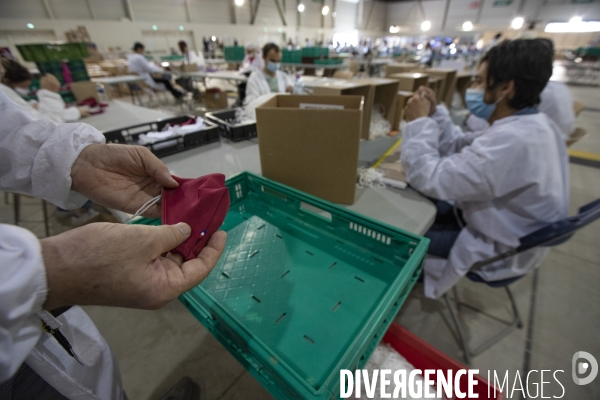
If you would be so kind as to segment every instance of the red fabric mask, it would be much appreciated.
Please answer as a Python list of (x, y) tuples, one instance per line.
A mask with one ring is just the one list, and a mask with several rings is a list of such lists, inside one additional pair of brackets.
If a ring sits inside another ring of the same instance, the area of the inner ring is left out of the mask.
[(222, 224), (228, 211), (230, 203), (229, 191), (225, 184), (225, 176), (221, 174), (212, 174), (193, 179), (188, 179), (172, 176), (180, 185), (174, 189), (163, 188), (162, 205), (162, 223), (171, 225), (181, 222), (187, 223), (192, 229), (190, 236), (186, 241), (170, 252), (176, 254), (181, 254), (186, 261), (194, 259), (206, 245), (209, 239), (218, 229)]

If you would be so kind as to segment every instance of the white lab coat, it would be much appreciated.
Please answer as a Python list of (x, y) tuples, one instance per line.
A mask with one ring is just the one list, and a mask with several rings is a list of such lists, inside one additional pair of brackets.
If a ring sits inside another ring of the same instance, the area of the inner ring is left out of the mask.
[(37, 110), (29, 103), (22, 98), (18, 93), (11, 88), (1, 83), (0, 84), (0, 90), (6, 94), (9, 99), (28, 111), (38, 119), (48, 119), (57, 123), (72, 122), (80, 119), (81, 115), (77, 107), (66, 107), (65, 102), (59, 94), (41, 88), (37, 93), (39, 109)]
[(256, 54), (252, 60), (251, 61), (248, 55), (245, 56), (242, 62), (241, 70), (244, 71), (262, 71), (264, 67), (264, 61), (260, 54)]
[(145, 83), (150, 87), (154, 89), (163, 91), (167, 89), (162, 83), (158, 83), (154, 81), (151, 75), (153, 73), (157, 73), (164, 72), (162, 68), (153, 63), (148, 61), (142, 54), (133, 53), (128, 56), (128, 72), (136, 74), (144, 78)]
[[(246, 96), (244, 102), (245, 105), (247, 105), (260, 96), (272, 93), (265, 74), (262, 70), (253, 72), (248, 79), (246, 89)], [(287, 87), (294, 85), (294, 81), (289, 75), (282, 71), (278, 70), (276, 73), (276, 77), (278, 85), (278, 92), (283, 93), (285, 92)]]
[(199, 70), (202, 70), (206, 68), (206, 62), (204, 56), (201, 52), (197, 52), (193, 50), (190, 50), (184, 55), (188, 64), (193, 64), (193, 63), (197, 64)]
[(565, 141), (569, 139), (575, 130), (575, 116), (573, 104), (573, 100), (570, 89), (563, 83), (550, 80), (540, 95), (541, 101), (538, 107), (540, 111), (544, 113), (556, 122), (562, 132)]
[[(9, 379), (24, 361), (47, 382), (66, 397), (77, 400), (92, 399), (123, 399), (123, 390), (117, 365), (108, 346), (87, 315), (78, 307), (73, 307), (57, 319), (63, 323), (61, 331), (68, 339), (84, 365), (80, 365), (62, 349), (55, 339), (42, 332), (40, 320), (37, 314), (41, 312), (48, 291), (46, 274), (39, 241), (31, 232), (16, 226), (0, 224), (0, 331), (0, 384)], [(0, 93), (0, 189), (27, 194), (47, 200), (63, 208), (78, 208), (88, 199), (71, 190), (70, 170), (74, 162), (84, 148), (90, 144), (104, 142), (104, 136), (91, 126), (84, 124), (57, 124), (48, 120), (39, 120), (9, 99), (4, 93)]]
[[(542, 113), (507, 117), (497, 121), (483, 132), (465, 133), (453, 124), (445, 106), (438, 106), (436, 113), (431, 117), (420, 118), (408, 123), (403, 133), (401, 160), (409, 183), (417, 190), (431, 197), (453, 202), (462, 210), (467, 226), (462, 230), (452, 248), (448, 259), (428, 258), (425, 264), (425, 295), (432, 298), (438, 298), (458, 282), (474, 263), (518, 247), (520, 238), (568, 215), (569, 184), (568, 177), (568, 160), (564, 140), (557, 126)], [(548, 252), (548, 248), (536, 248), (473, 271), (489, 282), (524, 275), (538, 266)]]
[[(575, 116), (573, 104), (573, 99), (570, 91), (566, 85), (560, 82), (550, 81), (543, 90), (540, 95), (541, 102), (538, 106), (539, 111), (547, 115), (550, 119), (556, 123), (563, 135), (563, 140), (567, 141), (576, 129), (575, 124)], [(489, 126), (488, 121), (470, 114), (465, 123), (467, 129), (474, 131), (479, 131), (485, 129)]]

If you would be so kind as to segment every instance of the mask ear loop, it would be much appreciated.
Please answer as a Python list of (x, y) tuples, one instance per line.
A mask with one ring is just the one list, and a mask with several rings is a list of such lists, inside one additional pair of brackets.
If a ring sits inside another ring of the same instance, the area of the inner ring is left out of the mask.
[(125, 224), (138, 216), (139, 216), (145, 212), (151, 207), (157, 203), (161, 198), (162, 194), (159, 195), (151, 199), (145, 203), (129, 218), (124, 221)]

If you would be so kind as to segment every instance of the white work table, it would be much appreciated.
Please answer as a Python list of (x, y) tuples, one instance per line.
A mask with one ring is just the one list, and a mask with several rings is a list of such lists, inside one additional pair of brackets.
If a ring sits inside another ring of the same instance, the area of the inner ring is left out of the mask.
[[(238, 142), (231, 142), (221, 137), (221, 141), (162, 158), (162, 160), (173, 173), (181, 177), (192, 178), (212, 173), (221, 173), (228, 177), (244, 171), (261, 174), (258, 143), (256, 139)], [(358, 213), (417, 234), (424, 234), (435, 219), (436, 210), (433, 204), (421, 195), (410, 188), (403, 190), (391, 188), (369, 188), (365, 189), (357, 189), (355, 203), (348, 208)], [(168, 113), (160, 112), (116, 100), (111, 102), (105, 113), (87, 118), (84, 121), (100, 130), (112, 130), (172, 116)], [(360, 146), (359, 166), (370, 166), (398, 139), (385, 137), (370, 141), (363, 141)]]
[(91, 79), (92, 82), (104, 84), (109, 85), (113, 85), (123, 83), (131, 83), (135, 82), (144, 81), (144, 78), (138, 75), (120, 75), (122, 76), (100, 77)]
[(234, 81), (238, 83), (247, 81), (247, 77), (243, 75), (236, 71), (220, 71), (214, 72), (196, 71), (191, 72), (178, 72), (178, 74), (182, 76), (186, 76), (194, 78), (203, 78), (218, 79), (225, 80)]
[(90, 116), (80, 121), (86, 123), (101, 131), (109, 131), (143, 123), (173, 116), (173, 114), (168, 112), (159, 111), (139, 106), (119, 100), (113, 100), (109, 102), (109, 106), (104, 109), (104, 113)]

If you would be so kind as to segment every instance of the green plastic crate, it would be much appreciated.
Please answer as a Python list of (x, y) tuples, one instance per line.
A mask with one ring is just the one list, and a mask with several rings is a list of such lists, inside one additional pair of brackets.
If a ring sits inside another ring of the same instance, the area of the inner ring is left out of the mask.
[(303, 57), (322, 58), (327, 58), (329, 55), (329, 49), (326, 47), (306, 47), (301, 49), (302, 53), (301, 53)]
[[(67, 65), (71, 73), (72, 80), (76, 82), (83, 81), (89, 81), (90, 79), (85, 64), (83, 60), (73, 60), (65, 62)], [(57, 78), (63, 86), (65, 83), (63, 75), (62, 61), (53, 61), (49, 62), (40, 62), (36, 63), (42, 77), (45, 73), (49, 73), (57, 77)]]
[(226, 61), (234, 61), (238, 62), (243, 60), (245, 56), (245, 48), (242, 46), (227, 46), (229, 47), (224, 47), (224, 56)]
[(42, 44), (36, 44), (18, 45), (16, 46), (20, 53), (24, 61), (35, 62), (43, 62), (82, 59), (88, 57), (87, 43), (64, 43), (60, 44), (50, 43), (44, 43)]
[(283, 49), (282, 52), (282, 63), (301, 63), (302, 61), (302, 51), (300, 50), (289, 50)]
[(327, 65), (333, 65), (342, 64), (342, 62), (343, 60), (339, 58), (335, 58), (331, 59), (316, 59), (314, 60), (314, 64)]
[[(232, 204), (221, 229), (228, 232), (227, 246), (216, 267), (205, 281), (179, 298), (192, 313), (276, 399), (339, 399), (339, 369), (354, 369), (365, 364), (386, 331), (420, 275), (429, 240), (363, 216), (331, 203), (262, 177), (245, 172), (226, 180)], [(159, 220), (138, 219), (132, 223), (160, 224)]]
[(160, 59), (162, 61), (181, 61), (185, 60), (185, 56), (181, 55), (169, 55), (165, 56), (161, 56)]

